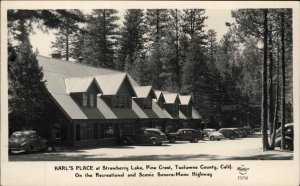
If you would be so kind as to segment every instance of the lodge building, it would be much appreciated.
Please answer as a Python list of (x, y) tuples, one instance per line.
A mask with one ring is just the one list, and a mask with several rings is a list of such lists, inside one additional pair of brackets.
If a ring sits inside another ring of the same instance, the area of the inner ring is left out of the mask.
[(41, 56), (37, 56), (40, 66), (43, 68), (44, 78), (49, 95), (57, 111), (56, 118), (51, 124), (47, 125), (47, 129), (43, 132), (51, 144), (58, 145), (80, 146), (89, 145), (105, 145), (116, 144), (120, 136), (124, 133), (131, 132), (135, 132), (144, 127), (160, 128), (164, 132), (173, 132), (180, 128), (187, 127), (198, 129), (201, 128), (201, 116), (193, 107), (192, 97), (189, 95), (183, 96), (176, 93), (155, 90), (150, 86), (141, 86), (129, 75), (120, 71), (104, 68), (100, 68), (93, 67), (79, 63), (72, 62)]

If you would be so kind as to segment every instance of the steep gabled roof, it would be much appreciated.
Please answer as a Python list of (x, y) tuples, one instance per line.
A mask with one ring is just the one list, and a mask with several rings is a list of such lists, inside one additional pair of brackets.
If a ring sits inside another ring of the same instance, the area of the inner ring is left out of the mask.
[(65, 78), (65, 82), (66, 90), (67, 94), (74, 93), (79, 93), (86, 92), (94, 81), (95, 80), (94, 77), (77, 77), (75, 78)]
[(177, 98), (179, 101), (180, 103), (180, 101), (179, 97), (177, 93), (163, 92), (163, 94), (166, 104), (174, 104)]
[(156, 98), (156, 95), (153, 89), (152, 90), (152, 86), (134, 86), (134, 89), (137, 95), (137, 98), (146, 98), (150, 96), (152, 97), (150, 98)]
[(126, 74), (127, 73), (114, 73), (116, 74), (111, 74), (99, 75), (95, 76), (96, 81), (100, 87), (103, 95), (116, 95), (118, 92), (121, 86), (127, 79), (128, 83), (129, 81), (130, 87), (134, 93), (135, 96), (136, 94), (131, 83)]
[(181, 105), (188, 105), (190, 103), (191, 99), (191, 95), (186, 95), (182, 96), (184, 95), (179, 95), (179, 100), (180, 98)]

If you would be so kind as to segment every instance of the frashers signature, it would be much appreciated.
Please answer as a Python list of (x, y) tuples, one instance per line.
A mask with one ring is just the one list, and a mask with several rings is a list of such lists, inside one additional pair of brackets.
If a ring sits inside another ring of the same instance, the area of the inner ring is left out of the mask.
[(237, 168), (237, 169), (241, 175), (246, 175), (248, 170), (251, 168), (247, 168), (243, 165)]

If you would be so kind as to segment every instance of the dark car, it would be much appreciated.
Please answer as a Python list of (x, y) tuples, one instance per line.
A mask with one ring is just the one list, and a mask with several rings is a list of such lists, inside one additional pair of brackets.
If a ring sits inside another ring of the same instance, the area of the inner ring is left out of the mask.
[(228, 138), (233, 140), (234, 139), (238, 137), (239, 136), (238, 132), (235, 131), (235, 130), (228, 128), (220, 128), (218, 132), (224, 135), (225, 138)]
[[(285, 124), (285, 132), (284, 130), (285, 134), (284, 145), (284, 149), (289, 150), (293, 150), (294, 144), (294, 124), (292, 123), (288, 123), (290, 124)], [(277, 129), (276, 131), (275, 146), (278, 147), (282, 146), (281, 145), (281, 128)]]
[(202, 140), (202, 133), (200, 131), (193, 129), (185, 128), (187, 129), (180, 129), (175, 133), (168, 133), (167, 136), (170, 143), (175, 143), (177, 141), (190, 141), (192, 143), (197, 143), (201, 138)]
[(26, 130), (22, 131), (18, 131), (13, 133), (9, 139), (9, 153), (11, 153), (13, 151), (17, 151), (24, 150), (28, 153), (30, 153), (33, 151), (47, 151), (48, 149), (48, 144), (47, 140), (42, 138), (38, 135), (37, 135), (36, 131)]
[(131, 133), (123, 134), (121, 138), (122, 144), (126, 145), (141, 144), (160, 145), (164, 142), (162, 141), (167, 141), (167, 139), (166, 134), (165, 134), (158, 129), (154, 128), (145, 128), (147, 129), (143, 129), (135, 133)]

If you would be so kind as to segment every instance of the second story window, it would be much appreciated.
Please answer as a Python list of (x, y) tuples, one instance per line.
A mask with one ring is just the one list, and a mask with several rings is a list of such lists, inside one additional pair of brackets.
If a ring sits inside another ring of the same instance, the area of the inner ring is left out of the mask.
[(112, 98), (112, 104), (111, 106), (115, 108), (131, 108), (131, 98), (130, 96), (122, 95), (118, 95), (120, 96), (116, 96)]
[(146, 109), (152, 109), (152, 100), (150, 99), (143, 99), (143, 108)]
[(90, 98), (89, 96), (89, 105), (90, 107), (94, 107), (95, 106), (94, 99), (94, 94), (89, 94)]
[(88, 98), (87, 94), (85, 93), (83, 93), (82, 101), (82, 105), (86, 107), (87, 106)]

